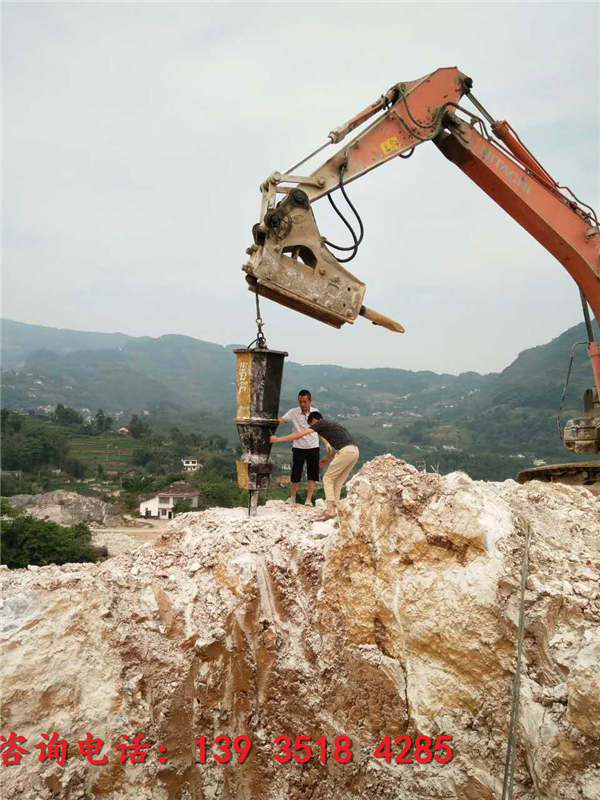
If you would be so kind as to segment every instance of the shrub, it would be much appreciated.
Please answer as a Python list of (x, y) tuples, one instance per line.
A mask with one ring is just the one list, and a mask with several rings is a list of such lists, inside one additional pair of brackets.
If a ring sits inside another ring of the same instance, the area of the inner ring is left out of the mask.
[[(77, 479), (83, 479), (87, 473), (85, 465), (79, 460), (75, 458), (67, 458), (60, 464), (65, 473)], [(98, 469), (102, 469), (100, 464)]]
[(129, 493), (131, 492), (121, 491), (119, 499), (121, 503), (129, 513), (139, 508), (139, 500), (137, 494)]
[(20, 513), (20, 509), (12, 507), (7, 497), (0, 497), (0, 515), (9, 517), (13, 518), (19, 516)]
[(86, 523), (79, 523), (70, 527), (65, 527), (55, 523), (36, 519), (30, 516), (20, 516), (3, 523), (0, 538), (1, 551), (0, 562), (5, 564), (10, 568), (22, 568), (32, 565), (62, 564), (70, 562), (95, 562), (102, 554), (102, 549), (93, 547), (91, 543), (91, 533)]

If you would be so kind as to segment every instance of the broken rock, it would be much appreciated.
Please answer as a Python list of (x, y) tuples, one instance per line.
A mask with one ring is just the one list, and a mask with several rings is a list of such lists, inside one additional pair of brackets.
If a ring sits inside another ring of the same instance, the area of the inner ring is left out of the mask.
[[(313, 524), (314, 511), (273, 504), (249, 520), (245, 509), (215, 509), (179, 517), (156, 544), (111, 558), (103, 563), (0, 572), (3, 589), (3, 736), (12, 730), (25, 737), (30, 754), (4, 771), (3, 796), (9, 800), (99, 797), (117, 799), (291, 798), (496, 800), (501, 790), (514, 666), (520, 573), (526, 525), (531, 529), (530, 576), (527, 592), (521, 706), (514, 795), (521, 800), (578, 800), (595, 796), (600, 758), (598, 685), (600, 671), (598, 590), (600, 502), (585, 488), (532, 484), (474, 482), (461, 473), (444, 476), (420, 473), (389, 455), (365, 464), (351, 481), (338, 526)], [(387, 763), (372, 753), (387, 734), (397, 755), (396, 736), (449, 736), (454, 756), (449, 763)], [(306, 763), (277, 763), (276, 736), (326, 736), (330, 747), (325, 765), (315, 755)], [(216, 762), (212, 754), (214, 737), (248, 735), (254, 746), (244, 764)], [(70, 742), (66, 766), (39, 761), (33, 745), (53, 731)], [(114, 745), (140, 732), (151, 746), (144, 764), (120, 764)], [(89, 732), (104, 740), (109, 763), (92, 767), (79, 754), (77, 742)], [(334, 738), (341, 734), (351, 738), (353, 760), (340, 764), (333, 759)], [(203, 733), (207, 742), (207, 763), (200, 764), (195, 740)], [(166, 747), (166, 762), (158, 762), (158, 745)]]

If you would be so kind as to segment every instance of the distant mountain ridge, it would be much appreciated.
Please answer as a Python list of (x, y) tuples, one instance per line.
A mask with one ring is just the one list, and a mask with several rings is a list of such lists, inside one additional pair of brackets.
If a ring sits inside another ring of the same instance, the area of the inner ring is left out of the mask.
[[(72, 331), (35, 326), (3, 319), (2, 362), (5, 373), (3, 403), (13, 408), (45, 406), (62, 402), (79, 408), (101, 406), (108, 410), (145, 408), (162, 403), (174, 404), (182, 407), (214, 409), (234, 403), (234, 356), (231, 348), (181, 335), (165, 335), (157, 338)], [(439, 385), (454, 385), (468, 389), (478, 386), (486, 379), (476, 373), (466, 373), (462, 376), (439, 375), (430, 371), (411, 371), (388, 368), (368, 369), (351, 369), (333, 365), (302, 365), (287, 361), (281, 402), (294, 403), (298, 385), (322, 386), (336, 404), (348, 409), (377, 404), (376, 395), (396, 397), (430, 390)]]
[(121, 346), (130, 339), (135, 338), (121, 333), (103, 333), (79, 331), (27, 324), (7, 319), (2, 319), (2, 369), (23, 369), (27, 358), (32, 352), (41, 348), (50, 350), (58, 354), (63, 354), (79, 350), (115, 349)]
[[(231, 348), (189, 337), (172, 334), (156, 338), (66, 330), (2, 320), (2, 405), (15, 410), (50, 410), (60, 402), (76, 408), (128, 414), (148, 409), (161, 424), (181, 424), (181, 420), (203, 417), (221, 421), (230, 427), (235, 408), (235, 358)], [(356, 369), (332, 365), (305, 365), (286, 361), (280, 408), (294, 406), (299, 387), (310, 387), (324, 413), (349, 417), (386, 415), (406, 427), (412, 418), (426, 418), (463, 432), (465, 441), (487, 447), (504, 445), (511, 449), (525, 449), (529, 435), (539, 443), (556, 436), (555, 419), (573, 342), (585, 340), (584, 324), (569, 329), (550, 342), (524, 351), (502, 372), (483, 375), (472, 371), (456, 375), (388, 368)], [(576, 350), (565, 409), (580, 414), (583, 390), (592, 384), (592, 372), (584, 346)]]

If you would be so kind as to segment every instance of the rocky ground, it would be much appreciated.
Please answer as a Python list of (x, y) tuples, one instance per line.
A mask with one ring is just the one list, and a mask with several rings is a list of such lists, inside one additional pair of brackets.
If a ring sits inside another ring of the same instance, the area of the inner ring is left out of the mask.
[[(523, 800), (589, 800), (600, 796), (600, 502), (585, 489), (554, 485), (474, 482), (458, 472), (444, 477), (421, 473), (389, 455), (367, 463), (353, 479), (338, 525), (314, 522), (314, 509), (272, 504), (250, 520), (242, 509), (214, 509), (177, 518), (159, 540), (95, 565), (69, 565), (0, 572), (3, 586), (3, 736), (13, 731), (26, 738), (21, 763), (3, 769), (3, 798), (24, 800), (94, 798), (150, 800), (356, 798), (493, 800), (500, 797), (513, 672), (521, 563), (526, 529), (531, 531), (519, 740), (514, 797)], [(396, 763), (373, 757), (374, 748), (388, 734), (396, 756), (395, 737), (449, 735), (454, 758), (448, 763)], [(308, 763), (277, 763), (279, 735), (326, 737), (330, 744), (325, 764), (315, 754)], [(219, 735), (251, 737), (253, 749), (243, 764), (216, 762), (212, 742)], [(41, 734), (55, 731), (70, 744), (65, 767), (38, 758)], [(117, 745), (140, 732), (150, 747), (145, 763), (120, 763)], [(88, 732), (105, 742), (106, 765), (92, 767), (78, 751)], [(352, 739), (352, 761), (339, 764), (333, 757), (334, 737), (343, 734)], [(203, 734), (207, 742), (207, 763), (201, 763), (196, 741)]]

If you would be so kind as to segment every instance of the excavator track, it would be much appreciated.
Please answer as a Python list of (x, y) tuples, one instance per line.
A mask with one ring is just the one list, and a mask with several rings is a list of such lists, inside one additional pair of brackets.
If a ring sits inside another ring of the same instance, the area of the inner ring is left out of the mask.
[(517, 476), (517, 482), (523, 483), (533, 480), (539, 480), (545, 482), (557, 482), (572, 485), (581, 485), (585, 486), (596, 495), (600, 496), (600, 459), (593, 461), (585, 461), (556, 464), (551, 464), (534, 467), (520, 471)]

